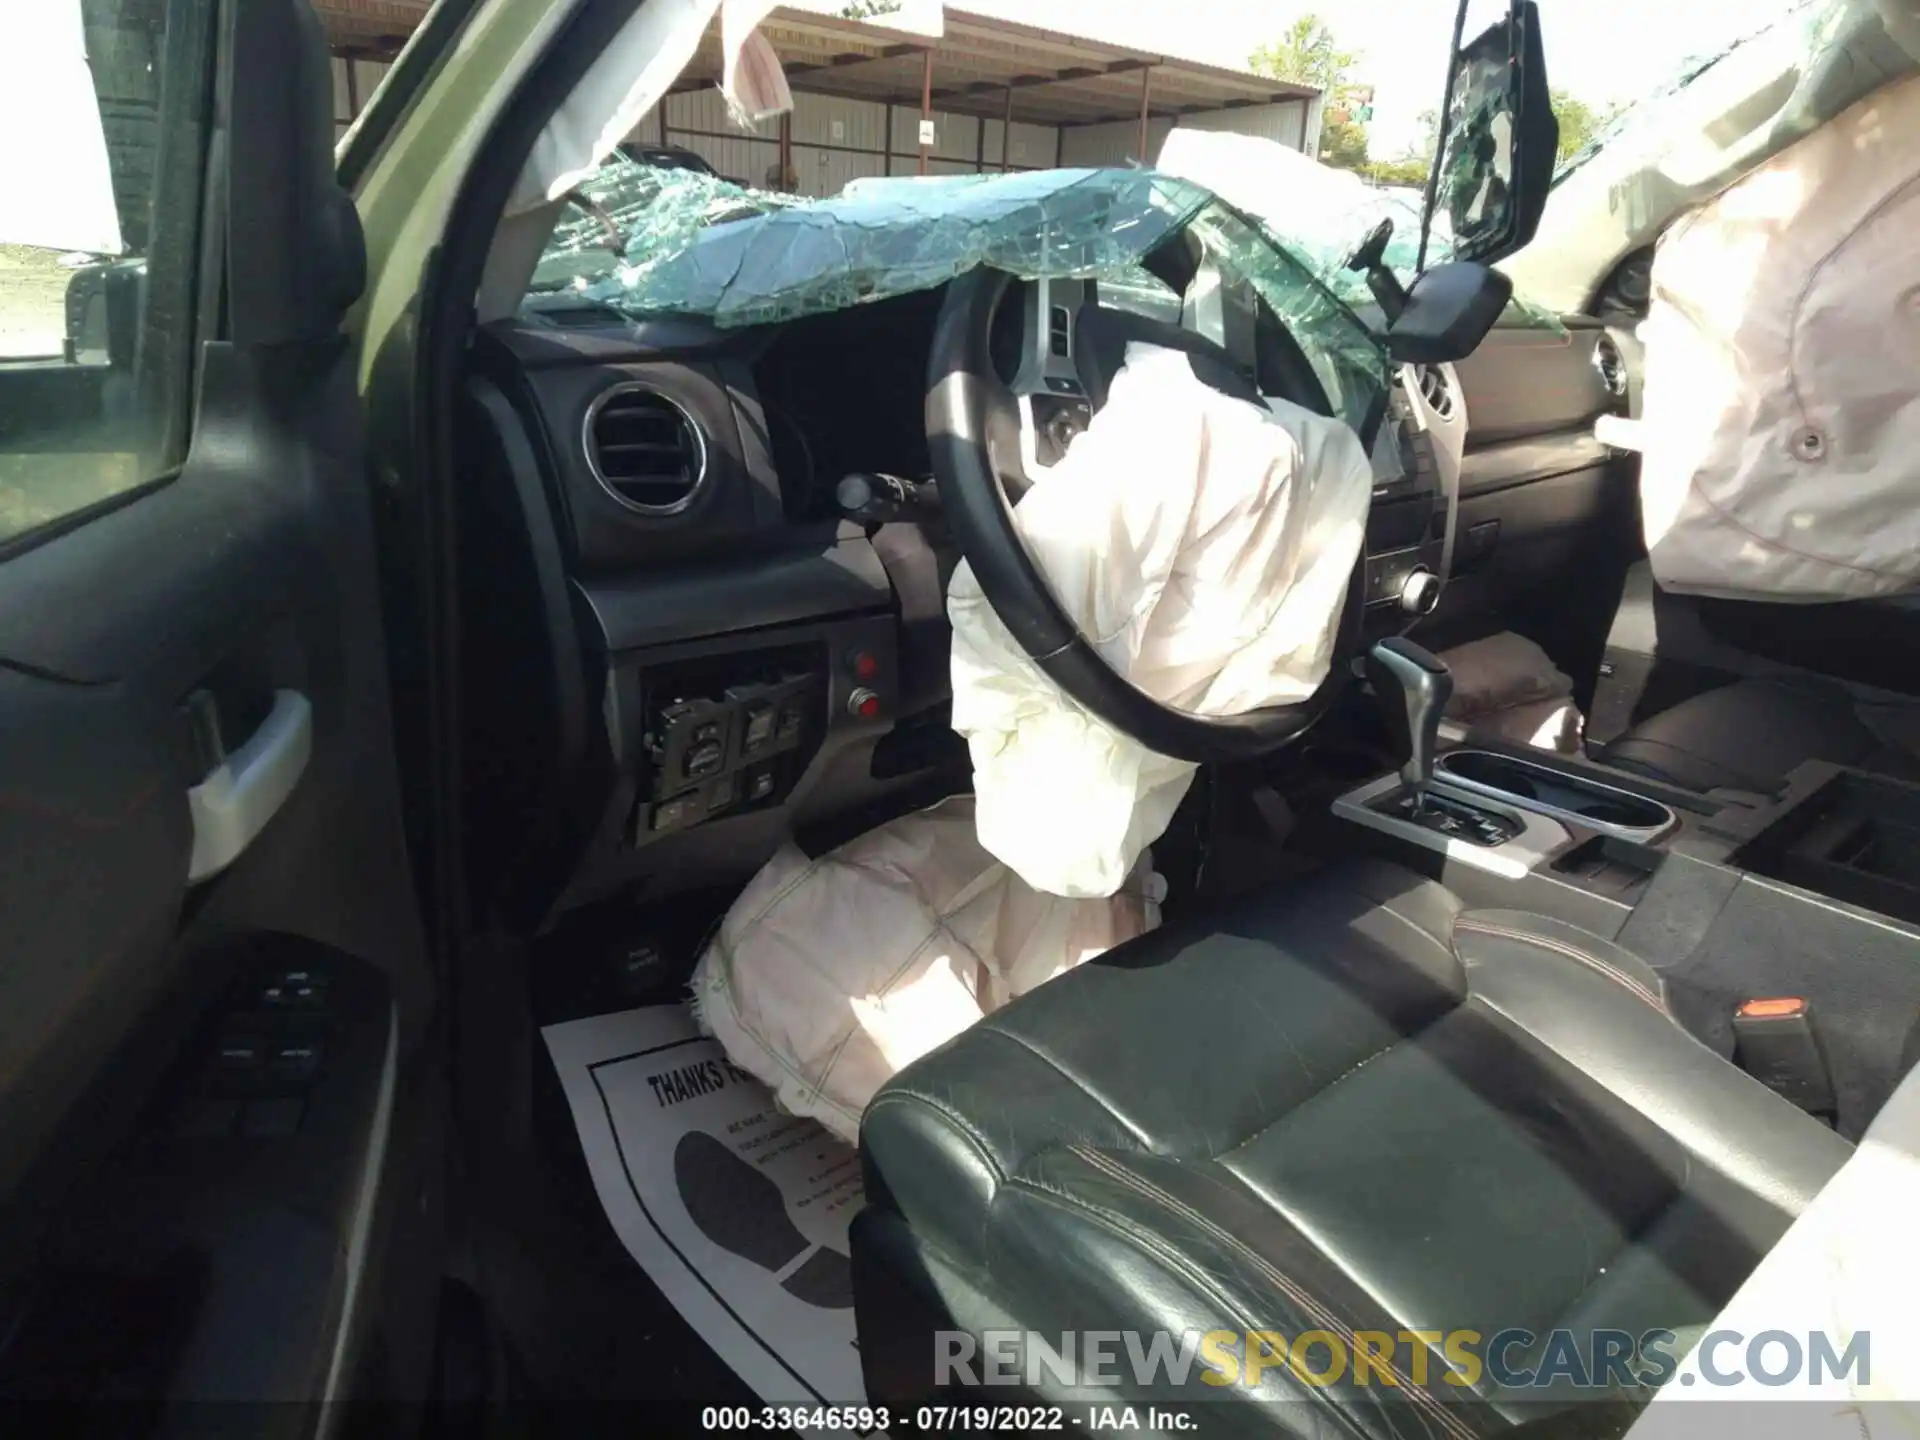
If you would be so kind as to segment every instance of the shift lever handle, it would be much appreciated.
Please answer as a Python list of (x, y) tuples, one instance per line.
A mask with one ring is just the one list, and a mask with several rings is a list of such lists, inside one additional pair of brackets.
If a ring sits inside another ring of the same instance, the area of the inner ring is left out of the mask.
[(1405, 759), (1400, 774), (1413, 795), (1416, 812), (1424, 806), (1427, 788), (1433, 773), (1438, 726), (1453, 691), (1452, 677), (1445, 663), (1420, 646), (1398, 637), (1380, 641), (1369, 652), (1366, 663), (1368, 678), (1380, 700), (1389, 730)]

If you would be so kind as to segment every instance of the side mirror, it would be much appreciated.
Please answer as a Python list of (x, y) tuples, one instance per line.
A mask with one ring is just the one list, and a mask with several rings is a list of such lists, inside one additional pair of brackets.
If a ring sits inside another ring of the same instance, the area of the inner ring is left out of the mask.
[(144, 257), (101, 262), (78, 268), (69, 279), (65, 296), (66, 334), (63, 353), (68, 363), (104, 363), (116, 369), (131, 370), (135, 362), (147, 267)]
[(1517, 251), (1534, 236), (1551, 187), (1559, 129), (1552, 111), (1536, 0), (1513, 0), (1509, 15), (1465, 46), (1458, 43), (1470, 0), (1460, 0), (1455, 29), (1455, 48), (1440, 111), (1443, 119), (1439, 148), (1430, 174), (1421, 234), (1420, 263), (1423, 268), (1436, 212), (1446, 215), (1453, 260), (1490, 263)]
[(1472, 354), (1498, 319), (1512, 296), (1513, 282), (1503, 274), (1477, 262), (1453, 262), (1436, 265), (1420, 274), (1407, 292), (1405, 303), (1386, 332), (1388, 354), (1395, 363), (1434, 364), (1461, 360)]

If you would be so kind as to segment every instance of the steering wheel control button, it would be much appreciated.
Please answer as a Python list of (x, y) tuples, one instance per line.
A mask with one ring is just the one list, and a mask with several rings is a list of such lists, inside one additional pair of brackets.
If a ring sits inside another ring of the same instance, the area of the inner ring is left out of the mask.
[(1432, 613), (1437, 606), (1442, 588), (1440, 578), (1426, 567), (1416, 567), (1400, 581), (1398, 596), (1401, 609), (1410, 614), (1424, 616)]
[(272, 980), (260, 990), (259, 1000), (263, 1008), (279, 1010), (313, 1010), (323, 1006), (326, 999), (326, 985), (324, 979), (306, 970), (290, 970)]
[(310, 1041), (293, 1041), (278, 1044), (274, 1048), (271, 1060), (271, 1071), (276, 1079), (298, 1082), (304, 1082), (312, 1079), (318, 1070), (322, 1056), (322, 1048), (319, 1043)]
[(749, 776), (746, 781), (746, 798), (750, 803), (766, 799), (773, 793), (775, 786), (774, 775), (770, 769), (759, 771)]
[(265, 1045), (264, 1037), (255, 1030), (233, 1030), (222, 1036), (218, 1044), (217, 1059), (221, 1069), (229, 1071), (243, 1071), (257, 1068), (263, 1060)]
[(849, 695), (847, 701), (848, 713), (860, 719), (871, 720), (879, 718), (882, 708), (880, 696), (872, 690), (865, 687), (857, 687)]
[(698, 746), (685, 754), (684, 771), (687, 778), (698, 779), (707, 777), (719, 771), (724, 763), (724, 748), (716, 742)]

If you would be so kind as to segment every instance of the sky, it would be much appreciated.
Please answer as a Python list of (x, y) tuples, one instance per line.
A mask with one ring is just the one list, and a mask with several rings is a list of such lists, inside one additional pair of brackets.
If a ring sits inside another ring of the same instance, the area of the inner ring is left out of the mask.
[[(957, 7), (1089, 36), (1144, 50), (1241, 68), (1255, 48), (1276, 37), (1301, 14), (1317, 14), (1329, 24), (1341, 46), (1361, 56), (1354, 79), (1377, 89), (1369, 148), (1378, 159), (1400, 156), (1419, 133), (1418, 116), (1439, 104), (1454, 8), (1452, 0), (954, 0)], [(1787, 9), (1792, 0), (1540, 0), (1550, 83), (1592, 103), (1631, 102), (1666, 80), (1689, 55), (1717, 50)], [(1505, 10), (1497, 0), (1474, 0), (1469, 35)]]

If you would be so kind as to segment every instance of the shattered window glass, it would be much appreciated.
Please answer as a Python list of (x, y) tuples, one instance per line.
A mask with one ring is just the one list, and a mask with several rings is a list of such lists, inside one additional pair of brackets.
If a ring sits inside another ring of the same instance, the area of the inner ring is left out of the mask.
[(1144, 302), (1157, 298), (1142, 283), (1141, 259), (1189, 228), (1259, 290), (1310, 356), (1339, 414), (1365, 434), (1386, 399), (1386, 363), (1381, 348), (1356, 315), (1316, 279), (1311, 266), (1254, 223), (1241, 219), (1200, 186), (1148, 170), (1056, 170), (1003, 175), (858, 180), (832, 198), (810, 200), (749, 190), (697, 172), (649, 169), (618, 157), (575, 193), (535, 273), (528, 308), (539, 309), (543, 293), (595, 302), (634, 318), (692, 314), (726, 327), (774, 323), (937, 287), (977, 267), (995, 267), (1024, 279), (1090, 277)]
[(1197, 215), (1192, 227), (1208, 254), (1219, 258), (1227, 270), (1248, 280), (1303, 348), (1337, 413), (1364, 437), (1371, 434), (1387, 397), (1388, 369), (1384, 351), (1351, 308), (1315, 277), (1311, 265), (1260, 226), (1215, 200)]
[[(1233, 206), (1277, 237), (1323, 287), (1349, 308), (1384, 325), (1363, 273), (1347, 269), (1347, 259), (1382, 220), (1393, 226), (1382, 260), (1406, 286), (1416, 277), (1424, 192), (1414, 187), (1380, 187), (1274, 143), (1229, 134), (1176, 128), (1162, 152), (1162, 164), (1205, 185), (1210, 175)], [(1507, 326), (1564, 331), (1556, 314), (1517, 295), (1499, 322)], [(1435, 215), (1427, 259), (1434, 265), (1451, 258), (1453, 243), (1443, 209)]]
[(1117, 310), (1175, 325), (1182, 323), (1184, 308), (1182, 297), (1163, 281), (1137, 263), (1129, 266), (1119, 274), (1104, 278), (1099, 282), (1097, 302), (1101, 308)]
[(1512, 63), (1502, 49), (1482, 54), (1476, 49), (1459, 68), (1443, 146), (1436, 212), (1449, 215), (1455, 243), (1469, 245), (1504, 234), (1510, 222), (1514, 135), (1510, 83)]
[(587, 294), (620, 275), (685, 252), (708, 229), (801, 202), (792, 196), (750, 190), (701, 172), (638, 164), (616, 151), (590, 179), (571, 192), (530, 284), (535, 294), (560, 290)]

